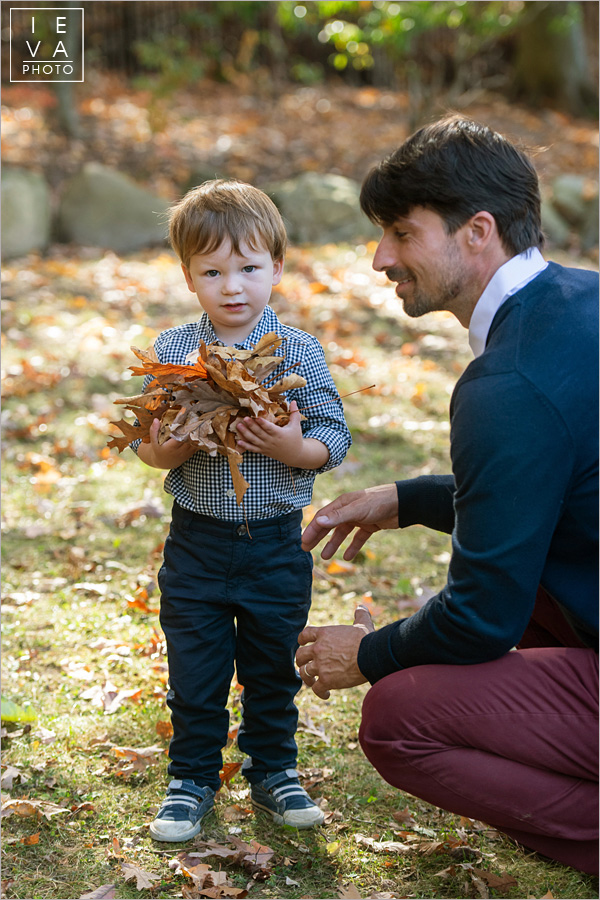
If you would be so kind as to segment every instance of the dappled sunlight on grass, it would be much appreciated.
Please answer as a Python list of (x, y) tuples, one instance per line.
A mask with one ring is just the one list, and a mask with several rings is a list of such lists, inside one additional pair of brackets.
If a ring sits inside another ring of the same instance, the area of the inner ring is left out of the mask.
[[(121, 456), (105, 448), (119, 414), (113, 399), (133, 394), (131, 344), (145, 349), (160, 329), (194, 319), (199, 313), (172, 253), (148, 252), (125, 258), (54, 248), (48, 259), (33, 257), (5, 266), (3, 310), (3, 513), (4, 651), (2, 657), (3, 694), (37, 713), (36, 722), (5, 725), (3, 799), (36, 801), (42, 817), (13, 811), (4, 825), (4, 892), (7, 898), (76, 898), (103, 885), (115, 885), (115, 897), (145, 897), (125, 875), (124, 862), (151, 875), (154, 897), (179, 897), (192, 884), (172, 860), (182, 848), (153, 844), (146, 829), (164, 793), (169, 732), (166, 652), (156, 610), (160, 604), (156, 580), (169, 519), (170, 497), (163, 492), (164, 473), (144, 467), (128, 449)], [(223, 862), (231, 884), (257, 898), (479, 896), (472, 865), (500, 881), (488, 894), (498, 897), (594, 897), (594, 880), (524, 852), (481, 823), (462, 820), (390, 788), (366, 762), (357, 740), (364, 687), (337, 692), (325, 703), (303, 688), (298, 697), (301, 779), (326, 813), (326, 827), (310, 833), (279, 828), (250, 810), (247, 785), (234, 766), (242, 760), (233, 736), (241, 717), (239, 685), (233, 683), (230, 694), (231, 738), (223, 756), (231, 780), (221, 790), (205, 836), (224, 844), (233, 836), (243, 842), (257, 841), (273, 851), (267, 880), (254, 879), (241, 866)], [(320, 337), (340, 394), (376, 385), (343, 401), (355, 442), (341, 467), (317, 478), (313, 502), (304, 521), (341, 492), (423, 473), (448, 471), (448, 404), (453, 385), (470, 358), (465, 333), (452, 317), (436, 313), (417, 321), (404, 317), (392, 288), (370, 270), (372, 247), (291, 248), (284, 279), (272, 302), (282, 319)], [(443, 584), (449, 556), (449, 537), (418, 527), (375, 535), (352, 564), (322, 560), (316, 551), (311, 623), (351, 623), (357, 603), (368, 605), (378, 626), (415, 611)]]

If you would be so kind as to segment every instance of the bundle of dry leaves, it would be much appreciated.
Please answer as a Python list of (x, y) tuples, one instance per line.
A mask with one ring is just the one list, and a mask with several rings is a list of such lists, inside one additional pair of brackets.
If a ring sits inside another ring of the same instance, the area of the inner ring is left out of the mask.
[(238, 419), (248, 416), (262, 417), (283, 427), (290, 419), (289, 407), (282, 394), (286, 391), (306, 385), (306, 380), (298, 374), (284, 374), (277, 382), (267, 385), (270, 376), (284, 360), (284, 356), (272, 355), (280, 348), (283, 339), (270, 331), (250, 350), (240, 350), (233, 347), (201, 342), (198, 351), (188, 356), (185, 365), (160, 364), (152, 345), (147, 351), (131, 348), (143, 365), (129, 367), (134, 375), (152, 375), (152, 380), (141, 395), (115, 400), (136, 414), (137, 420), (135, 424), (124, 419), (114, 423), (124, 435), (110, 439), (108, 446), (123, 451), (134, 439), (150, 442), (149, 432), (154, 419), (160, 419), (159, 444), (171, 438), (181, 441), (188, 439), (210, 455), (222, 454), (227, 457), (236, 494), (236, 501), (240, 504), (249, 485), (241, 473), (242, 454), (236, 448)]

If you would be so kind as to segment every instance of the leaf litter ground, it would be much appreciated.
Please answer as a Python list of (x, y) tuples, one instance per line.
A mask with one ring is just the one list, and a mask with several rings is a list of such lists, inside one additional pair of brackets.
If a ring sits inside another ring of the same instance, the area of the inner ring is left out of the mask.
[[(182, 847), (153, 844), (146, 830), (164, 793), (170, 724), (166, 707), (167, 665), (159, 623), (156, 577), (168, 524), (169, 497), (162, 492), (163, 473), (145, 468), (128, 450), (120, 456), (105, 445), (114, 434), (115, 400), (139, 394), (140, 380), (131, 381), (129, 346), (148, 346), (161, 329), (197, 316), (173, 255), (161, 251), (122, 258), (110, 253), (82, 260), (58, 247), (47, 257), (4, 267), (4, 344), (3, 543), (4, 619), (3, 694), (28, 714), (3, 723), (3, 896), (11, 898), (254, 896), (258, 897), (597, 897), (596, 881), (521, 850), (481, 823), (450, 815), (387, 786), (363, 759), (357, 737), (363, 688), (336, 693), (324, 704), (304, 689), (299, 696), (300, 769), (304, 785), (325, 811), (326, 826), (312, 833), (279, 828), (252, 812), (234, 739), (241, 715), (238, 685), (232, 684), (229, 703), (231, 726), (218, 802), (201, 838)], [(427, 472), (448, 471), (447, 405), (453, 384), (469, 358), (465, 334), (450, 317), (439, 313), (417, 321), (404, 318), (392, 289), (369, 269), (373, 246), (291, 249), (284, 279), (272, 298), (281, 319), (319, 334), (340, 394), (376, 383), (375, 389), (343, 401), (355, 442), (342, 467), (317, 479), (313, 510), (342, 491)], [(357, 602), (368, 603), (379, 626), (420, 607), (442, 582), (449, 555), (448, 538), (416, 528), (399, 535), (377, 535), (354, 563), (316, 561), (311, 622), (350, 622)]]

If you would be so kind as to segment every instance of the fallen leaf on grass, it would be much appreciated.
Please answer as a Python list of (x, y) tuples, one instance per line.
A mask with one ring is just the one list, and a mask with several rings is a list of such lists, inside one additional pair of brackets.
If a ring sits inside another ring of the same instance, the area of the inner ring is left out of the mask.
[(194, 855), (183, 852), (176, 857), (169, 861), (169, 867), (176, 875), (184, 875), (193, 881), (193, 887), (184, 886), (182, 893), (185, 898), (242, 898), (247, 896), (247, 890), (236, 888), (229, 880), (226, 873), (222, 871), (214, 871), (208, 864), (198, 863)]
[(395, 821), (401, 824), (408, 826), (412, 826), (417, 824), (408, 807), (407, 807), (402, 810), (399, 810), (393, 813), (392, 816)]
[(316, 736), (326, 744), (329, 744), (331, 739), (325, 732), (324, 726), (315, 724), (307, 712), (298, 722), (298, 730), (312, 734)]
[(469, 875), (474, 886), (482, 898), (489, 898), (489, 893), (488, 888), (504, 890), (518, 886), (516, 879), (506, 873), (499, 876), (485, 870), (477, 868), (469, 863), (456, 863), (436, 873), (434, 877), (455, 877), (458, 873), (459, 869)]
[(242, 764), (241, 762), (236, 762), (234, 763), (228, 763), (224, 764), (223, 768), (220, 773), (221, 786), (222, 785), (229, 787), (229, 783), (241, 768)]
[(95, 806), (90, 802), (85, 802), (71, 807), (71, 813), (73, 816), (77, 815), (82, 812), (87, 811), (96, 812)]
[(116, 885), (112, 884), (105, 884), (90, 892), (84, 894), (80, 896), (79, 900), (113, 900), (116, 896)]
[(20, 839), (20, 842), (26, 845), (34, 845), (39, 843), (40, 838), (40, 834), (38, 831), (37, 833), (29, 835)]
[(126, 881), (136, 878), (136, 888), (139, 890), (152, 889), (155, 883), (155, 880), (153, 876), (145, 870), (138, 867), (130, 863), (125, 862), (121, 864), (123, 876)]
[(499, 875), (474, 867), (473, 867), (468, 871), (471, 871), (491, 888), (496, 889), (500, 888), (502, 889), (517, 886), (517, 882), (515, 878), (506, 873)]
[(253, 811), (251, 807), (244, 807), (239, 804), (234, 804), (225, 808), (220, 814), (222, 819), (227, 822), (235, 822), (242, 821), (252, 814)]
[(362, 900), (362, 896), (353, 884), (346, 885), (342, 885), (339, 890), (337, 896), (341, 900)]
[(380, 842), (359, 833), (355, 833), (354, 837), (356, 842), (367, 846), (371, 849), (377, 852), (404, 853), (410, 852), (414, 848), (404, 843), (392, 841), (386, 841)]
[(36, 731), (32, 733), (32, 737), (36, 738), (41, 744), (46, 745), (53, 743), (57, 737), (56, 732), (53, 731), (42, 726), (40, 726)]
[(343, 560), (334, 560), (327, 566), (326, 572), (330, 575), (337, 574), (349, 574), (356, 571), (356, 565), (350, 562)]
[(20, 782), (24, 783), (27, 779), (20, 770), (13, 766), (7, 766), (7, 767), (2, 775), (0, 782), (0, 786), (2, 790), (11, 790), (16, 779), (19, 778)]
[(172, 723), (168, 720), (161, 720), (156, 723), (155, 729), (160, 738), (167, 740), (173, 736), (173, 728)]
[(127, 760), (127, 762), (120, 763), (114, 774), (119, 775), (127, 775), (136, 772), (143, 772), (150, 766), (158, 763), (158, 757), (166, 752), (163, 747), (153, 746), (143, 748), (119, 747), (110, 747), (110, 752), (119, 759)]
[(104, 685), (97, 685), (89, 689), (84, 691), (79, 695), (81, 699), (91, 701), (93, 705), (103, 708), (106, 715), (115, 713), (120, 707), (125, 700), (130, 700), (137, 701), (141, 699), (142, 693), (141, 689), (132, 689), (120, 690), (106, 677)]
[(18, 799), (11, 799), (3, 802), (0, 811), (0, 817), (7, 817), (13, 814), (13, 813), (21, 817), (37, 816), (39, 818), (44, 817), (49, 820), (55, 815), (63, 813), (69, 813), (68, 809), (61, 807), (47, 801), (40, 800)]
[(212, 841), (196, 841), (195, 845), (199, 850), (188, 853), (188, 857), (192, 859), (200, 859), (214, 856), (228, 860), (233, 864), (238, 865), (250, 874), (256, 880), (267, 880), (271, 874), (271, 870), (268, 865), (275, 852), (270, 847), (261, 845), (255, 841), (245, 842), (231, 834), (228, 840), (228, 846)]

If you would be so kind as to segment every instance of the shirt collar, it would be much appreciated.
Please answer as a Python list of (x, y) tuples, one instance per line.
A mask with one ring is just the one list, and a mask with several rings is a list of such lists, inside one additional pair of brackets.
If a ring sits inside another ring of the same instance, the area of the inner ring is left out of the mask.
[[(261, 318), (253, 330), (243, 342), (234, 344), (237, 349), (250, 349), (266, 334), (270, 332), (275, 331), (279, 333), (280, 329), (280, 323), (273, 309), (267, 305), (264, 310)], [(207, 313), (203, 312), (199, 324), (200, 331), (205, 335), (205, 344), (216, 343), (223, 344), (216, 336), (212, 323)]]
[(525, 286), (547, 267), (548, 263), (537, 248), (529, 248), (528, 250), (510, 259), (497, 270), (483, 292), (476, 305), (469, 324), (469, 343), (475, 357), (479, 356), (484, 352), (490, 328), (495, 315), (506, 299)]

